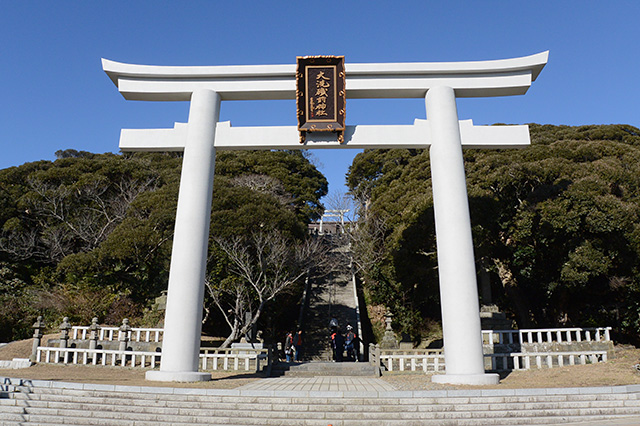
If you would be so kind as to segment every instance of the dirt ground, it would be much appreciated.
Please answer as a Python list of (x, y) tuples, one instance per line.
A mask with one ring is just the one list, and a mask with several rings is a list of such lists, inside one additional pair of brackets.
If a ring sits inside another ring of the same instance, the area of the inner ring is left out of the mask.
[[(602, 386), (609, 386), (633, 384), (640, 384), (640, 373), (633, 367), (640, 362), (640, 349), (630, 346), (616, 346), (614, 356), (604, 363), (570, 366), (560, 368), (520, 371), (514, 371), (502, 378), (500, 384), (480, 387), (501, 389), (516, 388), (571, 387)], [(264, 377), (260, 374), (249, 374), (241, 372), (212, 372), (212, 381), (197, 383), (177, 383), (152, 382), (144, 380), (145, 370), (119, 367), (38, 364), (25, 369), (0, 369), (0, 376), (33, 379), (88, 383), (127, 385), (132, 386), (161, 386), (230, 389), (238, 387)], [(440, 385), (432, 383), (429, 375), (418, 373), (388, 372), (382, 375), (382, 379), (392, 384), (399, 390), (413, 390), (469, 388), (469, 386), (458, 386)], [(0, 360), (10, 360), (14, 358), (28, 358), (31, 352), (32, 339), (14, 342), (0, 348)], [(47, 335), (46, 339), (56, 335)]]
[[(550, 369), (546, 368), (514, 371), (503, 377), (498, 385), (482, 386), (478, 388), (494, 388), (498, 389), (531, 388), (585, 387), (598, 386), (611, 386), (635, 384), (640, 384), (640, 372), (633, 367), (640, 362), (640, 350), (632, 346), (616, 346), (614, 356), (604, 363), (568, 366)], [(430, 378), (424, 375), (410, 375), (406, 373), (394, 373), (385, 373), (382, 378), (395, 386), (398, 390), (439, 389), (445, 389), (433, 384), (429, 384)], [(476, 388), (467, 386), (458, 386), (457, 388)], [(447, 389), (453, 388), (448, 385)]]

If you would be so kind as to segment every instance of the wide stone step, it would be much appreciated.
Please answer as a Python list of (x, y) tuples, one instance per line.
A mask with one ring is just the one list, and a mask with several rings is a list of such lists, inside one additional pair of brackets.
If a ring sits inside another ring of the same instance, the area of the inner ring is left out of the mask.
[[(485, 404), (510, 403), (519, 405), (507, 408), (522, 408), (530, 403), (551, 402), (609, 401), (629, 401), (634, 404), (640, 402), (640, 394), (635, 392), (588, 392), (589, 388), (585, 389), (576, 389), (573, 393), (568, 391), (544, 393), (539, 390), (524, 390), (482, 391), (487, 395), (481, 395), (479, 391), (461, 391), (385, 392), (384, 396), (369, 398), (354, 394), (359, 392), (343, 392), (333, 397), (325, 391), (322, 397), (300, 393), (296, 396), (262, 395), (244, 395), (238, 390), (231, 390), (174, 388), (141, 388), (121, 386), (114, 390), (88, 389), (72, 389), (60, 387), (22, 387), (17, 391), (4, 392), (0, 399), (0, 403), (8, 402), (17, 399), (26, 399), (73, 400), (78, 398), (84, 400), (94, 399), (100, 401), (107, 398), (111, 401), (120, 401), (128, 405), (135, 404), (174, 404), (198, 402), (216, 403), (221, 402), (273, 404), (280, 402), (295, 404), (312, 402), (333, 405), (346, 405), (357, 404), (386, 405), (411, 404), (428, 405), (433, 404), (440, 405), (448, 403), (455, 405), (480, 403)], [(408, 395), (415, 393), (423, 395)]]
[(463, 418), (451, 416), (434, 417), (419, 417), (407, 415), (401, 415), (394, 418), (383, 418), (376, 416), (362, 416), (354, 417), (335, 413), (327, 414), (320, 418), (314, 418), (307, 413), (302, 412), (294, 413), (287, 417), (267, 417), (262, 413), (253, 413), (249, 415), (245, 412), (236, 412), (229, 415), (222, 415), (208, 417), (186, 416), (167, 416), (153, 420), (136, 420), (103, 416), (98, 413), (87, 414), (79, 416), (69, 412), (60, 412), (55, 415), (40, 413), (27, 414), (10, 417), (3, 416), (3, 421), (10, 425), (9, 421), (24, 423), (45, 425), (50, 424), (103, 425), (114, 425), (157, 426), (161, 424), (184, 425), (208, 425), (213, 424), (236, 425), (300, 425), (325, 426), (329, 424), (334, 426), (345, 425), (354, 426), (367, 425), (401, 425), (405, 426), (416, 425), (475, 425), (509, 425), (570, 423), (572, 421), (590, 421), (605, 420), (609, 421), (615, 418), (623, 419), (625, 416), (610, 413), (594, 415), (583, 414), (578, 417), (508, 416), (488, 418), (480, 417), (471, 417)]
[[(10, 412), (14, 419), (21, 419), (15, 408), (23, 408), (22, 420), (39, 423), (54, 423), (56, 418), (63, 418), (66, 424), (136, 424), (162, 424), (169, 423), (206, 424), (211, 421), (217, 424), (296, 424), (302, 414), (305, 422), (297, 424), (338, 424), (345, 422), (349, 424), (415, 424), (446, 424), (451, 420), (468, 420), (467, 424), (511, 424), (517, 418), (519, 424), (546, 424), (559, 419), (578, 418), (583, 422), (587, 417), (595, 419), (608, 417), (638, 414), (637, 401), (634, 407), (579, 408), (567, 401), (564, 408), (557, 405), (544, 409), (544, 404), (529, 403), (527, 408), (522, 407), (518, 410), (504, 410), (498, 405), (489, 410), (481, 403), (479, 407), (452, 404), (425, 406), (414, 404), (385, 405), (386, 410), (378, 410), (381, 406), (372, 404), (354, 405), (365, 400), (351, 400), (352, 404), (314, 404), (290, 406), (284, 403), (278, 406), (267, 404), (260, 406), (239, 403), (224, 407), (218, 405), (211, 408), (199, 408), (196, 401), (191, 408), (171, 408), (135, 407), (123, 404), (117, 405), (99, 404), (49, 403), (47, 407), (42, 407), (34, 400), (17, 399), (25, 407), (13, 406)], [(62, 404), (72, 405), (76, 408), (61, 408)], [(603, 404), (609, 401), (598, 401)]]
[(640, 407), (640, 401), (636, 393), (542, 395), (462, 397), (403, 397), (405, 393), (399, 392), (397, 397), (382, 397), (372, 398), (345, 396), (331, 398), (329, 392), (324, 392), (322, 397), (301, 395), (297, 397), (279, 396), (241, 395), (232, 393), (227, 395), (208, 395), (195, 393), (174, 394), (63, 389), (45, 388), (33, 388), (29, 393), (22, 392), (8, 393), (8, 399), (0, 398), (0, 405), (15, 405), (17, 400), (23, 399), (34, 403), (38, 401), (58, 402), (74, 404), (86, 403), (132, 406), (151, 408), (176, 408), (196, 406), (204, 408), (225, 408), (236, 409), (241, 406), (259, 409), (266, 407), (278, 409), (313, 407), (320, 409), (327, 406), (342, 407), (357, 407), (365, 411), (370, 405), (374, 409), (409, 409), (397, 407), (414, 405), (427, 409), (452, 409), (462, 406), (472, 410), (491, 409), (509, 410), (553, 408), (567, 404), (573, 407)]
[(367, 363), (345, 362), (306, 362), (304, 363), (280, 363), (273, 365), (271, 372), (271, 377), (277, 377), (282, 375), (296, 377), (331, 376), (346, 376), (369, 377), (379, 377), (379, 368)]
[(35, 381), (28, 386), (16, 386), (5, 382), (0, 393), (0, 425), (37, 424), (44, 426), (61, 424), (92, 425), (96, 424), (142, 426), (223, 424), (228, 425), (350, 425), (496, 425), (553, 424), (594, 421), (640, 415), (640, 399), (635, 387), (578, 389), (574, 390), (536, 390), (470, 391), (380, 392), (329, 392), (285, 392), (281, 395), (255, 394), (241, 390), (118, 387), (110, 389), (106, 386), (39, 382)]
[(291, 404), (285, 399), (276, 402), (264, 403), (245, 403), (241, 400), (236, 402), (191, 402), (177, 403), (170, 407), (149, 406), (138, 402), (137, 404), (114, 403), (112, 399), (106, 400), (102, 399), (91, 402), (87, 399), (77, 399), (62, 402), (43, 399), (13, 400), (12, 405), (8, 406), (5, 402), (0, 403), (9, 412), (22, 412), (20, 407), (45, 408), (108, 412), (129, 412), (134, 411), (139, 414), (168, 415), (178, 413), (183, 414), (188, 412), (208, 415), (208, 411), (217, 412), (240, 410), (259, 411), (286, 412), (290, 411), (319, 412), (331, 411), (338, 412), (366, 413), (401, 412), (405, 413), (416, 412), (424, 413), (449, 412), (455, 412), (484, 413), (495, 412), (557, 410), (589, 410), (623, 408), (631, 410), (640, 411), (640, 402), (636, 400), (620, 401), (540, 402), (520, 404), (510, 403), (495, 403), (491, 404), (481, 403), (455, 404), (451, 403), (422, 405), (417, 403), (409, 404), (364, 404), (362, 400), (355, 401), (350, 404), (320, 404), (311, 399), (304, 403)]

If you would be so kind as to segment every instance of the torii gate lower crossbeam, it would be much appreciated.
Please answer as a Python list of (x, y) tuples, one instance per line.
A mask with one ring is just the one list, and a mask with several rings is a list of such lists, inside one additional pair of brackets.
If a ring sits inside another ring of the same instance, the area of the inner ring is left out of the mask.
[(413, 126), (349, 126), (345, 132), (345, 142), (341, 144), (326, 135), (311, 135), (303, 145), (298, 143), (297, 129), (288, 127), (262, 128), (234, 128), (218, 121), (221, 99), (278, 99), (296, 96), (289, 85), (296, 73), (287, 66), (245, 67), (149, 67), (102, 61), (105, 69), (127, 99), (156, 100), (191, 100), (189, 122), (166, 130), (122, 130), (120, 146), (122, 150), (184, 150), (184, 154), (170, 272), (161, 364), (160, 371), (147, 371), (146, 379), (161, 381), (198, 381), (211, 379), (209, 374), (198, 371), (203, 294), (216, 149), (403, 148), (430, 148), (443, 328), (446, 374), (432, 377), (435, 382), (462, 384), (489, 384), (498, 382), (498, 374), (485, 374), (484, 368), (477, 285), (462, 150), (462, 146), (497, 148), (521, 147), (529, 144), (528, 126), (473, 126), (470, 121), (458, 122), (456, 96), (497, 96), (523, 94), (545, 65), (548, 57), (546, 52), (528, 57), (497, 61), (437, 64), (373, 64), (347, 67), (347, 98), (351, 89), (353, 97), (425, 97), (427, 120), (417, 120)]

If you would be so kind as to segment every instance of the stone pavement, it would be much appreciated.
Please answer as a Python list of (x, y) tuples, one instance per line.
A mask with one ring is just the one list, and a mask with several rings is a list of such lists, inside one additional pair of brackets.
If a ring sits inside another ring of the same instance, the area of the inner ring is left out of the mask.
[(256, 381), (238, 388), (240, 390), (289, 391), (319, 391), (342, 392), (346, 391), (351, 392), (376, 392), (395, 391), (395, 388), (390, 384), (378, 378), (362, 377), (326, 376), (321, 376), (317, 377), (305, 377), (301, 378), (289, 377), (268, 378)]

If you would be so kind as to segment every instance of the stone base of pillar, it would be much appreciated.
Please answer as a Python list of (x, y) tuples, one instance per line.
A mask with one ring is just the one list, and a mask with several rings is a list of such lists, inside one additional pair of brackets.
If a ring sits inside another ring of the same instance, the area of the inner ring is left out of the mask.
[(449, 374), (436, 375), (432, 376), (432, 382), (442, 384), (467, 385), (491, 385), (499, 383), (499, 374), (491, 373), (486, 373), (484, 374), (463, 374), (457, 375), (453, 374), (449, 375)]
[(147, 371), (145, 375), (146, 380), (152, 381), (173, 382), (192, 382), (211, 381), (211, 373), (197, 372), (185, 371), (181, 372), (165, 371)]

